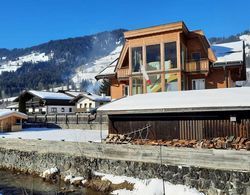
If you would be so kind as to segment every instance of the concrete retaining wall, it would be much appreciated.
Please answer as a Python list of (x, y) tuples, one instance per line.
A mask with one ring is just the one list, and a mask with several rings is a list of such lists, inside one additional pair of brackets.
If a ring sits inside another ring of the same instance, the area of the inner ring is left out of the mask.
[(185, 184), (196, 188), (208, 194), (221, 194), (225, 193), (232, 194), (250, 194), (250, 151), (241, 151), (227, 150), (176, 148), (153, 146), (119, 145), (109, 145), (98, 143), (81, 143), (61, 142), (45, 141), (0, 139), (0, 167), (20, 170), (24, 172), (34, 173), (38, 174), (51, 167), (58, 167), (63, 177), (69, 174), (78, 175), (83, 175), (90, 170), (142, 178), (150, 178), (155, 177), (162, 178), (175, 184)]

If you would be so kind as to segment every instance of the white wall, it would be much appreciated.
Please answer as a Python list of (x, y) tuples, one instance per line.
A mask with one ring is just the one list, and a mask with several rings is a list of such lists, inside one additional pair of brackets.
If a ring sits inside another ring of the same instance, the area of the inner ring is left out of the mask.
[[(42, 107), (36, 108), (35, 109), (35, 113), (39, 113), (40, 111), (40, 109), (47, 114), (53, 114), (51, 113), (56, 114), (54, 113), (62, 114), (75, 113), (76, 111), (76, 107), (74, 106), (62, 106), (54, 105), (56, 106), (51, 105), (49, 106)], [(29, 107), (28, 112), (32, 113), (34, 111), (32, 110), (34, 109), (30, 108)], [(72, 112), (69, 112), (70, 107), (72, 110)], [(56, 112), (51, 111), (54, 109), (56, 109)], [(62, 108), (64, 108), (64, 112), (63, 113)]]
[(82, 109), (86, 108), (86, 111), (90, 111), (90, 110), (95, 108), (99, 106), (101, 104), (98, 102), (96, 102), (85, 97), (83, 97), (83, 98), (79, 100), (76, 104), (77, 109), (83, 108)]
[[(47, 108), (47, 114), (55, 113), (62, 114), (71, 113), (75, 113), (76, 111), (76, 107), (74, 106), (57, 106), (59, 105), (55, 106), (51, 105), (50, 106), (46, 106)], [(53, 109), (56, 109), (56, 112), (53, 112)], [(71, 112), (69, 111), (70, 107), (72, 111)], [(62, 110), (63, 108), (64, 110), (64, 111)]]

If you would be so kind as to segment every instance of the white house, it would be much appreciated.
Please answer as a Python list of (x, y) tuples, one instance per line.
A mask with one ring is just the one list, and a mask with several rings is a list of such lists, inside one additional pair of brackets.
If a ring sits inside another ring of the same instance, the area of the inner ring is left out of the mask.
[(109, 96), (102, 95), (100, 96), (95, 94), (89, 93), (83, 93), (74, 98), (71, 102), (74, 102), (76, 106), (76, 112), (80, 113), (83, 112), (88, 112), (106, 103), (111, 101), (111, 97)]

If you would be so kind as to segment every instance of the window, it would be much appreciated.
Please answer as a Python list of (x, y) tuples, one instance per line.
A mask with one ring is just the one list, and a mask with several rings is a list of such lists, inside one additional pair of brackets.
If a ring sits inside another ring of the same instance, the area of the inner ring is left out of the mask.
[(89, 103), (89, 108), (92, 108), (92, 103)]
[(176, 46), (176, 42), (171, 42), (169, 43), (165, 43), (164, 45), (165, 49), (164, 47), (165, 53), (165, 70), (174, 69), (172, 68), (177, 68), (177, 59)]
[(138, 77), (139, 78), (132, 78), (132, 93), (133, 95), (138, 94), (144, 93), (143, 92), (143, 79)]
[(16, 125), (20, 125), (21, 123), (21, 119), (16, 119)]
[(154, 45), (146, 46), (146, 53), (147, 65), (146, 69), (149, 71), (159, 70), (161, 69), (160, 56), (160, 45), (158, 44), (159, 45)]
[(72, 112), (72, 108), (69, 108), (69, 112)]
[(123, 85), (123, 90), (122, 88), (123, 92), (123, 96), (128, 96), (129, 94), (129, 86), (127, 85)]
[(66, 110), (63, 108), (61, 108), (61, 112), (64, 112)]
[(132, 48), (132, 72), (139, 72), (140, 70), (140, 65), (141, 67), (143, 62), (142, 57), (142, 47), (135, 47), (137, 48)]
[(80, 108), (82, 108), (82, 104), (80, 104)]
[(148, 93), (155, 92), (160, 92), (162, 91), (161, 80), (161, 75), (159, 74), (152, 74), (154, 75), (149, 75), (149, 78), (151, 82), (151, 83), (152, 84), (147, 86), (147, 91)]
[(205, 79), (193, 79), (192, 82), (192, 89), (194, 90), (198, 90), (205, 89)]
[(84, 106), (85, 109), (87, 107), (87, 103), (85, 103)]
[(175, 73), (171, 73), (169, 74), (165, 74), (165, 91), (178, 91), (178, 75)]
[(52, 113), (57, 113), (57, 108), (56, 107), (52, 107), (51, 110)]
[(199, 61), (200, 61), (201, 57), (201, 53), (199, 52), (193, 52), (192, 55), (192, 60)]

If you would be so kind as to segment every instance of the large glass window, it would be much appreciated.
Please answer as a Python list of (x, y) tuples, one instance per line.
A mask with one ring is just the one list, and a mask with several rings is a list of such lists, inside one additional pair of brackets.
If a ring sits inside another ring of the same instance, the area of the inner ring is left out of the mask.
[(148, 93), (155, 92), (160, 92), (162, 91), (161, 80), (161, 75), (159, 74), (152, 74), (154, 75), (149, 75), (149, 79), (151, 82), (150, 86), (148, 83), (147, 87), (147, 91)]
[(143, 63), (142, 58), (142, 47), (135, 47), (137, 48), (132, 48), (132, 72), (138, 72), (140, 71), (140, 67), (142, 64)]
[(154, 45), (146, 46), (146, 54), (147, 64), (147, 68), (145, 68), (149, 71), (159, 70), (161, 69), (160, 56), (160, 45), (158, 44), (156, 45)]
[(176, 42), (169, 42), (171, 43), (166, 43), (164, 44), (165, 48), (164, 51), (165, 49), (165, 70), (174, 69), (172, 68), (177, 68), (177, 59), (176, 46)]
[(135, 95), (135, 94), (139, 94), (143, 93), (143, 80), (142, 78), (136, 77), (137, 78), (132, 78), (132, 94)]
[(165, 91), (178, 91), (178, 75), (175, 73), (168, 73), (170, 74), (165, 74)]

